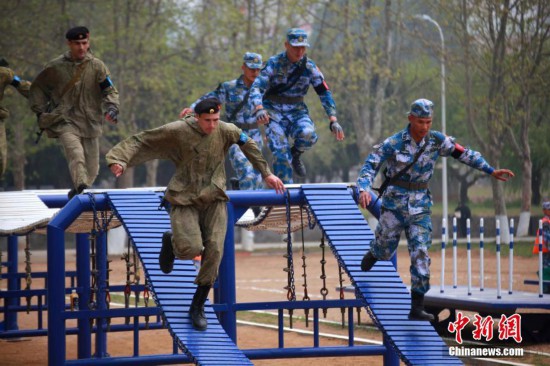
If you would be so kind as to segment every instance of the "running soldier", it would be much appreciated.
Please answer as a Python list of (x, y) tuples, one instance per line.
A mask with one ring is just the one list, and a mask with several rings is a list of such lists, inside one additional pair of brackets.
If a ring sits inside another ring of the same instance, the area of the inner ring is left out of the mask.
[[(301, 154), (310, 149), (317, 142), (318, 136), (315, 131), (315, 126), (309, 115), (309, 111), (304, 101), (304, 97), (307, 93), (310, 85), (314, 88), (329, 119), (329, 127), (337, 140), (342, 141), (345, 136), (342, 128), (337, 121), (335, 104), (331, 93), (322, 73), (313, 61), (306, 56), (306, 49), (309, 45), (306, 32), (301, 29), (293, 28), (288, 30), (285, 43), (285, 51), (270, 58), (250, 88), (250, 106), (259, 124), (268, 124), (266, 132), (270, 149), (274, 158), (273, 167), (275, 174), (281, 178), (285, 183), (293, 183), (292, 171), (299, 177), (305, 177), (306, 169), (301, 159)], [(293, 140), (293, 146), (290, 147), (289, 137)]]
[(432, 204), (431, 194), (428, 188), (428, 183), (433, 174), (437, 159), (441, 156), (450, 156), (471, 167), (484, 172), (503, 182), (515, 175), (509, 169), (496, 169), (487, 163), (480, 153), (462, 146), (455, 142), (454, 138), (437, 131), (430, 131), (432, 123), (433, 103), (426, 99), (418, 99), (412, 103), (408, 116), (409, 126), (375, 146), (373, 151), (367, 158), (359, 174), (357, 185), (360, 191), (359, 204), (365, 209), (371, 202), (370, 190), (375, 177), (381, 166), (385, 163), (385, 181), (382, 186), (387, 188), (381, 192), (381, 214), (375, 232), (375, 237), (361, 264), (362, 271), (369, 271), (378, 260), (389, 260), (396, 251), (401, 233), (405, 230), (410, 255), (411, 291), (412, 306), (409, 315), (409, 319), (433, 321), (433, 315), (424, 311), (424, 295), (430, 288), (430, 259), (428, 252), (432, 242), (431, 208)]
[(69, 199), (92, 185), (99, 173), (99, 138), (102, 134), (104, 120), (116, 125), (119, 111), (118, 93), (111, 80), (109, 70), (102, 61), (94, 56), (90, 49), (90, 36), (87, 27), (75, 27), (67, 31), (66, 36), (69, 51), (50, 61), (34, 80), (30, 92), (30, 100), (31, 108), (37, 115), (39, 127), (51, 138), (58, 138), (68, 163), (73, 187), (69, 192)]
[(227, 205), (228, 198), (225, 192), (226, 178), (224, 164), (225, 156), (232, 145), (237, 144), (256, 169), (260, 171), (267, 185), (281, 194), (285, 189), (282, 181), (271, 173), (266, 162), (254, 141), (233, 124), (219, 121), (220, 101), (215, 99), (205, 99), (195, 106), (195, 116), (187, 115), (182, 119), (151, 130), (144, 131), (119, 143), (107, 153), (107, 163), (115, 177), (120, 176), (126, 168), (154, 159), (170, 159), (176, 166), (176, 171), (168, 185), (165, 198), (170, 204), (170, 215), (172, 232), (165, 232), (162, 239), (162, 247), (159, 257), (160, 268), (165, 274), (172, 271), (175, 258), (182, 259), (193, 259), (202, 252), (202, 263), (194, 283), (198, 285), (189, 312), (194, 329), (202, 331), (207, 329), (207, 321), (204, 312), (204, 305), (210, 290), (218, 275), (218, 271), (222, 256), (227, 224)]

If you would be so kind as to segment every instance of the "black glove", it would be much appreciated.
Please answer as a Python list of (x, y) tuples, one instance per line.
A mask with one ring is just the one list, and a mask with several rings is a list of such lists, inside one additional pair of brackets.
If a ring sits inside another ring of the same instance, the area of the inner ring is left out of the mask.
[(257, 121), (264, 118), (265, 117), (269, 118), (269, 116), (268, 112), (264, 109), (260, 109), (255, 112), (256, 121)]
[(339, 123), (335, 121), (331, 121), (329, 125), (330, 130), (334, 133), (343, 133), (343, 129), (342, 128), (339, 124)]
[(118, 112), (118, 110), (114, 108), (109, 108), (106, 113), (105, 116), (106, 119), (115, 123), (117, 122)]

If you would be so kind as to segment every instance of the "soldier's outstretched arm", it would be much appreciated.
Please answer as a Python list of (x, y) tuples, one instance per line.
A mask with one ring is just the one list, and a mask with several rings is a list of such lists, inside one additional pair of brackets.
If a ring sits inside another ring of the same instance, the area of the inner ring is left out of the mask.
[(117, 178), (123, 174), (124, 170), (124, 169), (120, 164), (114, 163), (115, 164), (111, 164), (109, 167), (111, 171), (115, 176)]
[(269, 187), (275, 189), (277, 193), (281, 193), (280, 194), (284, 193), (285, 189), (284, 184), (278, 177), (273, 174), (270, 174), (270, 175), (264, 178), (264, 180)]
[(511, 170), (507, 169), (495, 169), (491, 175), (498, 180), (502, 181), (506, 181), (512, 177), (516, 176), (515, 175)]

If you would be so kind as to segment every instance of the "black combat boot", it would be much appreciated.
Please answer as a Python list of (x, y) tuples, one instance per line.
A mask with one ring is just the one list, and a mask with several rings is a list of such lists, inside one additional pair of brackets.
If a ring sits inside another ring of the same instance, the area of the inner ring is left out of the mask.
[(410, 312), (408, 316), (409, 320), (417, 320), (430, 321), (430, 322), (434, 320), (434, 316), (431, 314), (424, 311), (424, 294), (419, 293), (411, 290), (411, 308)]
[(305, 177), (306, 175), (306, 170), (305, 166), (301, 160), (300, 157), (302, 153), (302, 152), (298, 150), (294, 145), (291, 149), (292, 160), (292, 164), (294, 172), (297, 176), (301, 177)]
[(80, 194), (86, 189), (89, 187), (85, 184), (81, 184), (76, 188), (77, 189), (73, 188), (68, 192), (68, 198), (69, 200), (73, 198), (75, 195)]
[(368, 250), (366, 254), (364, 256), (361, 263), (361, 270), (366, 272), (370, 270), (374, 265), (377, 261), (377, 260), (374, 256), (370, 250)]
[(192, 323), (193, 329), (200, 331), (205, 331), (207, 328), (207, 319), (204, 312), (204, 305), (211, 287), (212, 286), (206, 285), (198, 286), (193, 298), (189, 311), (190, 316)]
[(234, 177), (233, 176), (230, 180), (231, 190), (240, 190), (240, 183), (238, 178)]
[(162, 247), (159, 256), (159, 264), (161, 269), (163, 273), (167, 274), (171, 272), (174, 264), (175, 256), (173, 252), (172, 241), (172, 231), (167, 231), (163, 234), (162, 241)]

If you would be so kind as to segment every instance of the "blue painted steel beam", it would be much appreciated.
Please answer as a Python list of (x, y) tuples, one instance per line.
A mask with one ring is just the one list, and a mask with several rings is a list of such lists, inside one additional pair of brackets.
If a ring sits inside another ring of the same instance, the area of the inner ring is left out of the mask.
[(254, 349), (242, 350), (249, 359), (271, 359), (294, 358), (319, 357), (352, 356), (383, 355), (387, 354), (387, 349), (381, 345), (369, 345), (367, 346), (357, 346), (349, 347), (345, 346), (335, 347), (317, 347), (291, 348), (281, 348), (277, 349), (273, 348), (267, 349)]
[[(49, 223), (47, 227), (48, 303), (48, 359), (49, 365), (61, 365), (65, 362), (66, 337), (58, 334), (65, 334), (66, 330), (66, 325), (62, 315), (65, 310), (65, 243), (64, 232), (69, 226), (83, 211), (92, 210), (92, 201), (88, 195), (77, 195), (67, 203), (64, 207)], [(98, 195), (94, 197), (96, 209), (103, 210), (108, 209), (108, 204), (106, 198), (102, 195)]]
[[(272, 190), (256, 190), (252, 191), (227, 191), (226, 193), (234, 206), (243, 206), (247, 207), (254, 206), (263, 206), (286, 205), (286, 194), (277, 194)], [(68, 200), (66, 195), (37, 195), (49, 208), (59, 208), (63, 207), (67, 204)], [(304, 198), (301, 189), (290, 188), (288, 189), (291, 204), (302, 204)], [(380, 200), (375, 203), (377, 196), (371, 190), (371, 204), (367, 209), (377, 218), (379, 218), (380, 212)], [(109, 209), (105, 204), (105, 197), (101, 194), (96, 194), (96, 204), (101, 210)], [(356, 202), (358, 201), (358, 191), (357, 187), (350, 187), (348, 190)], [(79, 195), (78, 197), (88, 197), (85, 195)]]
[[(10, 234), (7, 241), (7, 258), (8, 256), (7, 272), (12, 274), (18, 272), (18, 237)], [(14, 308), (20, 306), (20, 298), (9, 298), (6, 300), (7, 310), (4, 315), (4, 330), (7, 331), (15, 330), (19, 329), (17, 322), (17, 313), (9, 310), (10, 308)], [(21, 287), (19, 279), (13, 277), (8, 279), (7, 283), (8, 291), (17, 291), (21, 290)]]
[[(90, 289), (90, 277), (91, 273), (90, 266), (90, 243), (88, 239), (88, 234), (79, 233), (81, 234), (76, 234), (76, 258), (77, 280), (77, 284), (79, 288), (77, 291), (79, 299), (79, 307), (82, 308), (86, 307), (89, 302), (90, 296), (89, 291), (83, 289)], [(80, 359), (91, 357), (91, 327), (88, 319), (79, 319), (77, 323), (78, 325), (77, 350), (77, 357)]]

